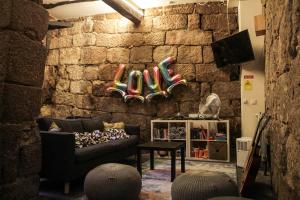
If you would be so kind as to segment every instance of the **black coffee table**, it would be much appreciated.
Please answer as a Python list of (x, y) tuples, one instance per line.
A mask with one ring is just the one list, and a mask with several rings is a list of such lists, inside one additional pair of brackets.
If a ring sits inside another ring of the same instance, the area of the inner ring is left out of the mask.
[(172, 180), (172, 183), (176, 176), (176, 150), (180, 149), (181, 159), (181, 172), (185, 172), (185, 151), (184, 146), (185, 148), (185, 143), (181, 142), (175, 142), (160, 141), (156, 141), (152, 142), (149, 142), (142, 144), (137, 145), (137, 169), (142, 176), (141, 156), (141, 151), (144, 150), (149, 150), (150, 152), (150, 169), (153, 170), (154, 168), (154, 151), (156, 150), (169, 151), (171, 152), (171, 182)]

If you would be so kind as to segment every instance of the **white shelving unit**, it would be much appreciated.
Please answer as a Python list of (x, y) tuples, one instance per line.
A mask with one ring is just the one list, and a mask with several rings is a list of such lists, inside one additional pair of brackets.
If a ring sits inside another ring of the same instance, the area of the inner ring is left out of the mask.
[(180, 141), (186, 143), (186, 159), (191, 160), (216, 161), (221, 162), (230, 162), (230, 141), (229, 124), (229, 120), (170, 120), (156, 119), (151, 121), (151, 141)]

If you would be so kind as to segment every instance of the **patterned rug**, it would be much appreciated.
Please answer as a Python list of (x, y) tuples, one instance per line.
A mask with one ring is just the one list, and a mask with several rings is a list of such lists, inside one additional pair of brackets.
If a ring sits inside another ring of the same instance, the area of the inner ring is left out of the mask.
[[(150, 170), (150, 165), (149, 161), (144, 162), (143, 165), (142, 189), (139, 200), (171, 200), (171, 188), (172, 182), (170, 181), (171, 177), (171, 163), (169, 159), (159, 159), (155, 158), (155, 170)], [(79, 180), (71, 184), (71, 191), (69, 195), (64, 195), (62, 189), (64, 185), (58, 185), (45, 182), (46, 183), (41, 183), (40, 194), (41, 198), (46, 197), (45, 199), (50, 200), (87, 200), (83, 190), (83, 180)], [(236, 165), (232, 163), (216, 163), (210, 162), (190, 161), (186, 161), (186, 173), (190, 172), (205, 171), (211, 171), (222, 172), (228, 175), (232, 180), (236, 182)], [(180, 162), (181, 161), (177, 160), (177, 176), (181, 174), (180, 169)]]
[[(164, 159), (155, 159), (155, 170), (149, 170), (149, 161), (143, 164), (142, 190), (140, 196), (140, 200), (171, 200), (171, 188), (172, 182), (170, 182), (171, 173), (171, 169), (170, 160)], [(222, 172), (226, 174), (235, 182), (237, 181), (236, 176), (236, 165), (232, 163), (218, 163), (208, 162), (190, 161), (186, 161), (186, 173), (190, 172), (205, 171)], [(180, 169), (180, 161), (177, 161), (177, 176), (181, 174)]]

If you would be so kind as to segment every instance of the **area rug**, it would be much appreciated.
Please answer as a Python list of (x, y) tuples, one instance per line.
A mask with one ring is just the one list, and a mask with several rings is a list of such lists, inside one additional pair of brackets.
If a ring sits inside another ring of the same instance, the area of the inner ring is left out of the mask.
[[(155, 159), (155, 170), (149, 170), (149, 162), (143, 164), (142, 190), (140, 196), (140, 200), (171, 200), (171, 188), (172, 182), (170, 182), (171, 168), (170, 164), (170, 160), (164, 159)], [(205, 171), (221, 172), (226, 174), (236, 183), (236, 165), (231, 163), (218, 163), (208, 162), (190, 161), (186, 161), (186, 173), (190, 172)], [(180, 165), (177, 164), (177, 176), (181, 174), (180, 169)]]
[[(149, 161), (144, 162), (143, 164), (142, 189), (139, 200), (171, 200), (171, 188), (172, 182), (170, 181), (171, 177), (171, 163), (169, 159), (155, 159), (155, 170), (150, 170), (150, 165)], [(56, 185), (44, 183), (41, 183), (40, 196), (44, 199), (43, 197), (48, 200), (87, 200), (83, 190), (83, 180), (71, 183), (71, 191), (69, 195), (64, 195), (62, 190), (64, 185)], [(233, 163), (220, 163), (197, 161), (186, 161), (186, 173), (190, 172), (203, 171), (207, 171), (222, 172), (228, 175), (232, 180), (236, 182), (236, 165)], [(177, 176), (181, 174), (180, 169), (180, 161), (177, 161)]]

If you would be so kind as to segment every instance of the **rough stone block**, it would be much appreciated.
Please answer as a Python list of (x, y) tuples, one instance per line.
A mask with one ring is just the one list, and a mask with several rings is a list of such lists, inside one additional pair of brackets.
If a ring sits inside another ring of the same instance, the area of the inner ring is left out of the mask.
[(144, 43), (148, 45), (163, 45), (165, 40), (165, 33), (163, 32), (152, 32), (154, 33), (149, 33), (144, 35)]
[(212, 33), (208, 31), (194, 30), (189, 31), (185, 30), (179, 30), (175, 31), (168, 31), (166, 35), (166, 44), (172, 44), (193, 45), (201, 45), (210, 44), (212, 41)]
[(19, 170), (19, 175), (23, 176), (34, 175), (39, 173), (41, 168), (41, 144), (39, 141), (38, 143), (22, 145), (21, 149), (20, 150), (20, 154), (19, 167), (18, 172)]
[(156, 113), (156, 109), (155, 105), (151, 103), (142, 104), (139, 102), (135, 101), (131, 101), (127, 103), (126, 103), (128, 107), (128, 111), (126, 112), (133, 114), (140, 114), (148, 116), (154, 116)]
[(111, 83), (108, 83), (104, 81), (93, 81), (92, 90), (92, 94), (95, 96), (107, 96), (108, 94), (106, 90), (110, 85), (111, 87)]
[(130, 62), (135, 63), (141, 63), (148, 62), (152, 62), (152, 47), (150, 46), (144, 46), (142, 47), (135, 47), (131, 49), (130, 58)]
[(178, 103), (173, 100), (169, 99), (166, 99), (159, 102), (158, 101), (157, 108), (157, 116), (160, 117), (168, 117), (175, 116), (175, 114), (179, 112), (179, 107)]
[(113, 113), (112, 116), (112, 122), (117, 122), (124, 121), (126, 123), (131, 124), (135, 124), (140, 125), (141, 130), (146, 130), (144, 129), (149, 128), (150, 122), (151, 117), (150, 116), (146, 116), (138, 114), (129, 114), (125, 115), (122, 113)]
[(92, 83), (88, 81), (71, 81), (70, 86), (70, 92), (74, 94), (80, 94), (91, 93), (92, 89)]
[(68, 36), (79, 34), (83, 31), (82, 30), (83, 23), (79, 21), (75, 22), (72, 22), (72, 27), (68, 28), (60, 29), (59, 31), (59, 35), (63, 36), (70, 35)]
[(70, 105), (74, 106), (75, 104), (75, 99), (78, 97), (75, 97), (75, 95), (71, 93), (68, 92), (58, 91), (53, 94), (52, 99), (53, 103), (58, 104)]
[(2, 82), (0, 82), (0, 119), (2, 116), (3, 109), (3, 105), (4, 91), (4, 83)]
[(191, 81), (195, 80), (196, 75), (195, 74), (195, 66), (191, 64), (176, 64), (171, 67), (174, 69), (174, 74), (180, 74), (182, 77), (183, 78), (187, 80), (187, 81)]
[(187, 86), (181, 85), (176, 87), (172, 90), (172, 94), (175, 100), (176, 99), (178, 101), (198, 101), (200, 98), (200, 84), (196, 82), (188, 82)]
[(32, 41), (27, 37), (18, 33), (14, 32), (10, 32), (10, 44), (9, 63), (5, 80), (9, 82), (13, 82), (28, 85), (41, 87), (43, 82), (44, 70), (46, 60), (47, 56), (46, 49), (40, 42)]
[(4, 81), (5, 78), (8, 65), (8, 61), (9, 55), (8, 57), (9, 52), (10, 38), (9, 33), (11, 32), (7, 31), (0, 31), (1, 42), (0, 43), (0, 82)]
[(150, 32), (152, 31), (153, 21), (152, 22), (152, 17), (144, 17), (139, 25), (136, 25), (133, 23), (128, 24), (128, 31), (131, 32), (139, 32), (143, 33)]
[(81, 56), (80, 63), (85, 64), (97, 64), (104, 63), (106, 60), (107, 53), (107, 49), (102, 47), (85, 47), (81, 49), (83, 50), (82, 51)]
[(112, 34), (102, 33), (98, 33), (96, 37), (96, 44), (97, 46), (108, 47), (117, 47), (121, 45), (122, 44), (122, 40), (119, 34)]
[(114, 20), (97, 20), (95, 21), (94, 22), (94, 32), (99, 33), (116, 33), (117, 27), (118, 29), (118, 21)]
[(163, 10), (165, 15), (183, 14), (189, 14), (193, 13), (194, 9), (194, 4), (190, 3), (191, 4), (186, 4), (172, 5), (164, 7), (164, 9)]
[(73, 108), (71, 111), (71, 115), (74, 116), (91, 117), (92, 115), (92, 110), (87, 110), (83, 109)]
[(94, 20), (93, 22), (92, 17), (88, 17), (83, 21), (82, 28), (83, 33), (89, 33), (93, 32), (94, 28), (93, 30), (94, 26)]
[(59, 79), (57, 82), (56, 89), (59, 91), (69, 91), (70, 87), (70, 81), (68, 80), (63, 79)]
[(179, 105), (180, 109), (180, 113), (184, 115), (187, 115), (191, 113), (198, 113), (199, 110), (198, 105), (199, 107), (199, 102), (195, 101), (188, 101), (184, 102), (181, 102)]
[(77, 95), (76, 98), (76, 107), (82, 109), (94, 109), (94, 105), (93, 98), (89, 95)]
[(77, 64), (79, 63), (81, 50), (81, 49), (77, 47), (75, 48), (67, 48), (58, 50), (60, 51), (60, 64)]
[(4, 124), (0, 124), (0, 142), (1, 150), (0, 148), (1, 156), (1, 160), (0, 167), (1, 171), (0, 176), (0, 184), (10, 183), (15, 181), (17, 176), (17, 165), (18, 149), (19, 151), (18, 144), (18, 133), (20, 133), (20, 126), (18, 125)]
[(118, 67), (118, 65), (108, 64), (103, 64), (99, 66), (99, 80), (106, 81), (110, 81), (114, 79), (114, 76), (116, 71)]
[(140, 46), (144, 44), (144, 38), (142, 33), (123, 33), (125, 34), (120, 34), (121, 38), (121, 44), (118, 45), (124, 47)]
[(12, 199), (19, 199), (20, 197), (19, 193), (20, 194), (22, 194), (22, 199), (34, 199), (38, 196), (39, 184), (39, 178), (38, 174), (33, 176), (17, 178), (16, 182), (4, 185), (0, 187), (0, 198), (3, 199), (9, 200)]
[[(228, 30), (227, 21), (227, 15), (223, 14), (218, 14), (220, 15), (203, 15), (201, 19), (201, 28), (204, 30)], [(236, 30), (238, 27), (237, 15), (233, 14), (229, 14), (228, 16), (229, 22), (229, 30)]]
[(84, 68), (83, 66), (75, 65), (71, 65), (67, 66), (66, 70), (69, 76), (69, 79), (72, 80), (81, 80), (83, 77), (84, 72)]
[(41, 108), (40, 112), (41, 116), (45, 116), (43, 117), (48, 116), (53, 116), (53, 105), (43, 105)]
[(13, 5), (10, 15), (10, 23), (9, 28), (15, 30), (23, 32), (29, 37), (33, 39), (36, 39), (40, 41), (44, 38), (48, 30), (48, 12), (42, 7), (31, 1), (17, 0), (13, 0), (12, 6)]
[(1, 28), (8, 27), (10, 23), (11, 18), (11, 14), (13, 6), (13, 1), (11, 1), (1, 0), (0, 3), (1, 16), (0, 21), (0, 26)]
[(188, 29), (191, 30), (200, 28), (200, 18), (199, 14), (190, 14), (192, 15), (188, 15)]
[(48, 53), (46, 64), (47, 65), (58, 65), (59, 63), (59, 50), (55, 49), (53, 50), (49, 50)]
[[(123, 113), (127, 112), (127, 105), (124, 103), (122, 98), (104, 97), (96, 97), (98, 98), (94, 98), (94, 102), (96, 109), (96, 110), (100, 111), (109, 112), (116, 112)], [(109, 105), (111, 106), (108, 106)]]
[(97, 80), (98, 78), (99, 68), (96, 66), (89, 66), (85, 68), (84, 71), (83, 79), (86, 80)]
[(159, 7), (157, 8), (153, 8), (145, 9), (144, 11), (144, 15), (145, 17), (152, 16), (159, 16), (163, 15), (163, 7)]
[(204, 82), (202, 83), (201, 84), (201, 88), (200, 86), (201, 90), (200, 88), (201, 93), (201, 95), (200, 93), (201, 98), (206, 97), (211, 93), (211, 85), (209, 83), (205, 82)]
[(69, 77), (66, 69), (67, 67), (67, 65), (60, 65), (55, 69), (58, 69), (58, 74), (57, 72), (58, 76), (59, 77), (63, 79), (69, 79)]
[(73, 36), (73, 46), (94, 46), (96, 43), (96, 35), (93, 33), (81, 33), (83, 34), (78, 34)]
[(227, 82), (225, 81), (230, 81), (230, 70), (229, 72), (228, 68), (217, 68), (215, 64), (199, 64), (201, 65), (196, 65), (196, 80), (200, 82), (209, 82), (222, 81)]
[(4, 92), (5, 96), (3, 100), (3, 111), (2, 120), (5, 121), (15, 122), (28, 120), (28, 121), (32, 120), (39, 115), (39, 111), (41, 106), (41, 95), (42, 93), (40, 88), (10, 84), (5, 83), (4, 86)]
[[(222, 104), (221, 109), (219, 115), (221, 117), (232, 117), (236, 116), (234, 114), (234, 108), (232, 104), (232, 101), (227, 99), (222, 99)], [(240, 106), (239, 109), (240, 111)]]
[(238, 99), (241, 97), (240, 90), (240, 81), (234, 81), (230, 82), (215, 82), (212, 86), (212, 92), (217, 94), (222, 100), (222, 98), (229, 99)]
[(56, 105), (54, 109), (54, 112), (53, 113), (55, 117), (64, 117), (64, 118), (71, 115), (72, 112), (71, 112), (73, 108), (72, 106), (60, 105)]
[(130, 50), (126, 48), (111, 48), (107, 50), (107, 58), (108, 62), (113, 63), (128, 63), (129, 61), (129, 56)]
[(129, 20), (125, 18), (118, 20), (117, 25), (117, 32), (122, 33), (126, 32), (141, 33), (150, 32), (152, 29), (152, 18), (150, 17), (144, 17), (140, 23), (141, 24), (136, 25)]
[(58, 48), (68, 48), (73, 46), (73, 37), (68, 35), (66, 36), (60, 36), (58, 39), (58, 44), (57, 42)]
[(203, 62), (202, 57), (202, 50), (201, 46), (180, 46), (178, 49), (178, 54), (177, 63), (201, 63)]
[(195, 9), (196, 13), (201, 14), (218, 14), (220, 11), (220, 6), (221, 6), (220, 2), (209, 2), (204, 4), (202, 3), (196, 4)]
[(204, 46), (203, 49), (203, 62), (206, 63), (210, 63), (214, 61), (214, 57), (211, 46)]
[(59, 37), (55, 36), (47, 36), (46, 40), (47, 48), (51, 50), (52, 49), (58, 49), (59, 47)]
[(215, 30), (217, 31), (213, 31), (213, 37), (214, 41), (217, 41), (229, 36), (230, 36), (230, 32), (229, 34), (227, 30)]
[(183, 29), (187, 27), (187, 16), (185, 15), (164, 15), (166, 16), (162, 16), (154, 17), (153, 20), (153, 29), (156, 30), (168, 30)]
[(156, 47), (153, 52), (153, 58), (154, 62), (160, 63), (158, 62), (160, 62), (164, 59), (170, 56), (174, 57), (176, 60), (177, 56), (177, 48), (173, 46), (158, 46), (160, 47)]

